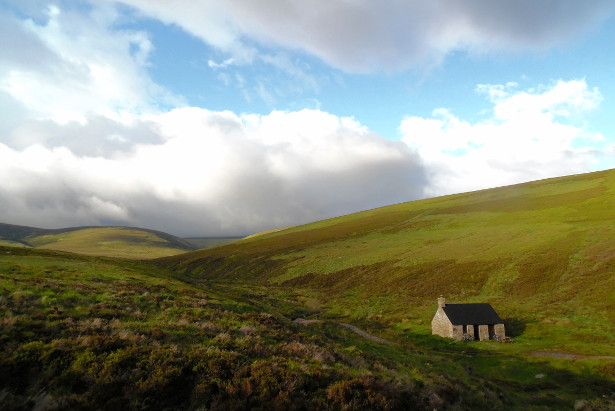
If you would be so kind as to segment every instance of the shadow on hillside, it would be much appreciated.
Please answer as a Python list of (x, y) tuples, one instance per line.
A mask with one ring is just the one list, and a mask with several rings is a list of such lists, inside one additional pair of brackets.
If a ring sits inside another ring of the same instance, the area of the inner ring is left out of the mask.
[(513, 317), (509, 317), (504, 319), (505, 329), (506, 336), (511, 337), (516, 337), (520, 335), (525, 331), (526, 325), (526, 321), (522, 320), (523, 319)]

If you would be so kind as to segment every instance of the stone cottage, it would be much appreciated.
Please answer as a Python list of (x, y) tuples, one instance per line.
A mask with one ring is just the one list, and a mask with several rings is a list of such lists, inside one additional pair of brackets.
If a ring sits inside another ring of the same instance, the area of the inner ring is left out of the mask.
[(438, 309), (432, 321), (432, 334), (455, 339), (456, 340), (461, 340), (465, 338), (477, 340), (488, 340), (492, 339), (503, 340), (505, 337), (505, 330), (503, 322), (490, 304), (486, 303), (464, 304), (446, 304), (445, 298), (441, 296), (438, 300)]

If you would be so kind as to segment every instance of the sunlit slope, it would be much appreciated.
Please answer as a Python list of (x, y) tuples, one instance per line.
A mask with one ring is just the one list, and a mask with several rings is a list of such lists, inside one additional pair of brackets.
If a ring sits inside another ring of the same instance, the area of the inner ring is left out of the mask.
[(544, 316), (559, 316), (566, 305), (580, 317), (588, 313), (603, 317), (595, 320), (613, 322), (615, 309), (615, 173), (611, 170), (400, 204), (271, 233), (223, 247), (191, 253), (165, 260), (165, 264), (205, 277), (235, 279), (295, 286), (319, 291), (327, 303), (354, 316), (384, 315), (388, 319), (421, 318), (433, 309), (435, 299), (441, 294), (454, 301), (492, 301), (508, 316), (540, 312)]
[[(501, 348), (514, 348), (521, 344), (495, 344), (455, 345), (433, 338), (418, 338), (414, 334), (395, 335), (395, 344), (380, 343), (353, 332), (334, 321), (315, 322), (308, 326), (291, 320), (311, 312), (297, 302), (295, 290), (195, 281), (142, 261), (96, 257), (46, 250), (0, 247), (0, 386), (2, 410), (41, 409), (270, 409), (367, 410), (528, 409), (569, 410), (580, 397), (597, 409), (608, 409), (615, 386), (609, 364), (591, 367), (592, 375), (579, 367), (573, 372), (497, 350)], [(545, 381), (534, 377), (537, 373), (548, 375)], [(490, 350), (482, 354), (476, 349), (482, 345)]]
[(140, 259), (160, 257), (178, 254), (187, 251), (172, 246), (168, 241), (150, 232), (137, 229), (114, 227), (102, 227), (98, 228), (91, 228), (58, 234), (46, 235), (29, 238), (28, 242), (37, 248), (74, 252), (82, 254)]
[[(292, 409), (329, 409), (348, 409), (352, 406), (362, 409), (433, 409), (425, 399), (432, 393), (449, 389), (446, 383), (438, 383), (435, 371), (420, 371), (421, 386), (417, 388), (418, 373), (398, 376), (402, 368), (374, 372), (363, 357), (370, 354), (353, 347), (351, 352), (329, 337), (311, 333), (275, 311), (268, 312), (244, 299), (187, 284), (146, 263), (62, 253), (54, 251), (0, 247), (0, 386), (2, 410), (41, 409)], [(477, 408), (484, 408), (487, 402), (469, 389), (454, 393)], [(509, 396), (508, 405), (522, 402), (525, 395), (521, 391)], [(346, 394), (333, 398), (326, 393), (344, 386)], [(462, 368), (451, 360), (451, 372), (461, 375)], [(483, 384), (486, 378), (478, 376), (476, 384)], [(412, 355), (411, 360), (421, 362), (423, 358)], [(503, 384), (493, 392), (507, 389)], [(521, 368), (532, 370), (530, 363)], [(382, 356), (375, 361), (387, 361)]]
[(14, 246), (18, 245), (30, 247), (63, 251), (92, 255), (140, 259), (147, 258), (153, 258), (174, 255), (194, 249), (190, 244), (169, 234), (156, 231), (137, 228), (117, 227), (81, 227), (49, 230), (31, 227), (0, 224), (0, 241), (4, 245)]

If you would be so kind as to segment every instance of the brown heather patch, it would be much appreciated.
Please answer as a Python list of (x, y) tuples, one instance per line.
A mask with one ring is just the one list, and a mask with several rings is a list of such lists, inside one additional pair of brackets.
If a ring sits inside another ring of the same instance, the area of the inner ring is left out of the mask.
[[(606, 187), (600, 186), (584, 190), (558, 194), (538, 196), (535, 197), (519, 195), (502, 198), (473, 202), (469, 204), (458, 205), (434, 210), (431, 214), (435, 215), (440, 214), (458, 214), (484, 212), (497, 212), (502, 213), (539, 210), (545, 208), (550, 208), (556, 205), (564, 204), (569, 205), (586, 201), (599, 196), (607, 191)], [(524, 189), (516, 189), (526, 191), (528, 195), (531, 191), (529, 187)]]
[(538, 293), (555, 290), (560, 282), (560, 278), (566, 274), (570, 263), (570, 257), (576, 252), (575, 247), (579, 239), (571, 235), (544, 248), (534, 251), (528, 256), (517, 263), (519, 275), (514, 281), (508, 291), (512, 294), (518, 296), (530, 296)]
[(367, 266), (359, 266), (329, 274), (316, 274), (310, 273), (285, 281), (281, 285), (285, 287), (307, 287), (332, 295), (341, 292), (358, 289), (370, 295), (387, 295), (394, 289), (399, 296), (430, 299), (435, 295), (445, 294), (450, 295), (463, 295), (467, 296), (476, 295), (480, 293), (492, 269), (492, 265), (486, 262), (474, 262), (460, 263), (450, 260), (418, 264), (408, 267), (400, 267), (393, 262), (379, 263)]
[(602, 375), (606, 376), (611, 379), (615, 381), (615, 362), (602, 361), (600, 365), (597, 368), (598, 372)]
[[(615, 172), (611, 171), (402, 204), (265, 235), (229, 245), (145, 264), (81, 258), (12, 249), (9, 259), (0, 254), (1, 325), (0, 342), (0, 381), (8, 381), (0, 390), (0, 397), (17, 408), (34, 409), (36, 400), (63, 408), (269, 409), (434, 409), (570, 409), (578, 398), (589, 398), (588, 404), (609, 405), (600, 399), (615, 391), (609, 363), (597, 372), (595, 363), (526, 359), (528, 349), (612, 355), (615, 300), (614, 212)], [(516, 344), (453, 343), (430, 335), (429, 322), (435, 310), (435, 298), (442, 293), (455, 302), (494, 301)], [(397, 343), (392, 345), (377, 344), (338, 326), (333, 321), (352, 323)], [(291, 322), (296, 317), (330, 319), (307, 327)], [(294, 278), (273, 286), (272, 279), (288, 279), (287, 268)], [(296, 301), (319, 300), (305, 308)], [(87, 285), (71, 289), (71, 281)], [(403, 318), (403, 327), (392, 328)], [(45, 396), (36, 394), (45, 385)]]

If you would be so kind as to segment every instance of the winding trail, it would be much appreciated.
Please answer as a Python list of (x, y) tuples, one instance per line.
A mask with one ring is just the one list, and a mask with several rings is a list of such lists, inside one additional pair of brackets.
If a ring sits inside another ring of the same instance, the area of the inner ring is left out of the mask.
[(552, 352), (534, 351), (529, 354), (533, 357), (545, 357), (566, 359), (575, 360), (579, 359), (602, 360), (615, 360), (615, 356), (607, 355), (591, 355), (577, 354), (556, 352)]
[[(531, 357), (545, 357), (574, 360), (582, 359), (597, 360), (615, 360), (615, 356), (611, 355), (590, 355), (558, 352), (538, 351), (534, 351), (529, 353)], [(379, 343), (390, 345), (395, 344), (394, 342), (383, 338), (372, 335), (356, 326), (348, 323), (330, 321), (332, 323), (348, 329), (363, 337), (368, 340)], [(293, 322), (306, 326), (312, 324), (325, 322), (323, 320), (317, 319), (310, 319), (296, 318)]]
[[(375, 342), (390, 345), (395, 343), (393, 342), (370, 334), (354, 325), (346, 323), (332, 322), (333, 323), (348, 329), (365, 338), (371, 341)], [(292, 321), (296, 323), (306, 326), (316, 323), (322, 323), (323, 320), (314, 319), (308, 320), (302, 318), (298, 318)]]
[(370, 334), (351, 324), (345, 323), (336, 323), (339, 325), (346, 328), (351, 330), (361, 336), (371, 341), (372, 341), (385, 344), (394, 344), (393, 342), (376, 336)]

